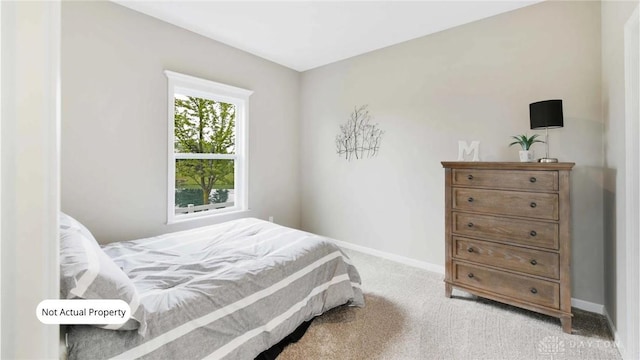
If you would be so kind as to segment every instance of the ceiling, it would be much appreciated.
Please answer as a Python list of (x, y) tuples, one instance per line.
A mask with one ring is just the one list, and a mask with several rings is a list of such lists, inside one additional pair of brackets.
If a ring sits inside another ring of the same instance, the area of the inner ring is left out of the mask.
[(277, 63), (299, 71), (307, 70), (460, 25), (533, 4), (542, 0), (512, 1), (203, 1), (144, 1), (112, 0), (119, 4)]

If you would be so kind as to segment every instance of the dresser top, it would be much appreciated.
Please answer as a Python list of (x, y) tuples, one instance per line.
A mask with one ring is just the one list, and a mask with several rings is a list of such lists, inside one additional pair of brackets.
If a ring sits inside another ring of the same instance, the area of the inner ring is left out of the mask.
[(544, 163), (532, 162), (475, 162), (453, 161), (442, 161), (441, 163), (444, 168), (461, 169), (490, 169), (513, 170), (571, 170), (576, 163), (570, 162)]

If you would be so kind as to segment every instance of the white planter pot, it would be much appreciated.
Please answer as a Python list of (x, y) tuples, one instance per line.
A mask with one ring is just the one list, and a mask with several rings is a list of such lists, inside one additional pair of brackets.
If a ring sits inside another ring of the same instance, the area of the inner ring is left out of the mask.
[(520, 162), (533, 162), (534, 160), (534, 151), (532, 150), (522, 150), (520, 151), (519, 152)]

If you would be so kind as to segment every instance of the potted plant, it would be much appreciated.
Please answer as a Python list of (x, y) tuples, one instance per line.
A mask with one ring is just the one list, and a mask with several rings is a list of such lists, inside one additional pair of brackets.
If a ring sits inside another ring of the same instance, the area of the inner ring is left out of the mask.
[(523, 162), (532, 162), (534, 158), (534, 152), (529, 148), (535, 143), (544, 143), (544, 141), (536, 139), (539, 135), (535, 134), (530, 137), (523, 135), (513, 136), (511, 137), (517, 140), (509, 144), (510, 147), (516, 144), (520, 145), (522, 149), (519, 153), (520, 161)]

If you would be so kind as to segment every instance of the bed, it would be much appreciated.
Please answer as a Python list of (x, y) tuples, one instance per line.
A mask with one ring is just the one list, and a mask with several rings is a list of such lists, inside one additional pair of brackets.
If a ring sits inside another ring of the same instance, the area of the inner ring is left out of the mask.
[(100, 247), (87, 229), (64, 213), (61, 218), (61, 298), (120, 298), (130, 304), (132, 318), (124, 325), (108, 326), (73, 325), (65, 330), (68, 359), (253, 359), (282, 340), (301, 326), (328, 310), (341, 305), (364, 306), (359, 274), (347, 256), (327, 238), (252, 218), (241, 219), (220, 224), (143, 239), (114, 243)]

